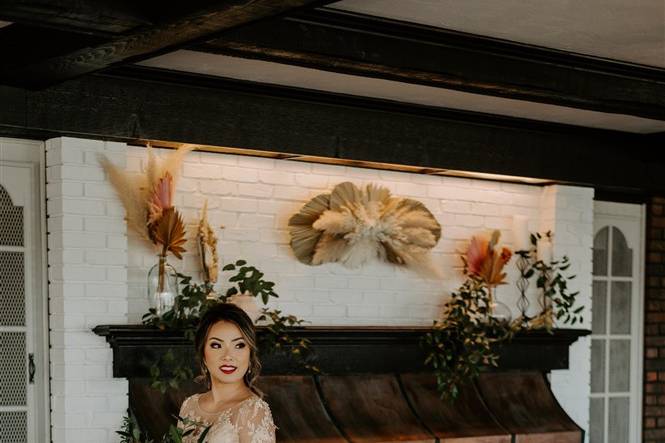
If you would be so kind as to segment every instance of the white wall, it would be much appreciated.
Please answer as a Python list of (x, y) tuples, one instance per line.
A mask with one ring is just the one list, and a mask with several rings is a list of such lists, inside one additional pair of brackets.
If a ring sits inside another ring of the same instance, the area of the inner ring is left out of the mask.
[[(190, 238), (204, 200), (208, 199), (211, 225), (226, 227), (218, 231), (220, 255), (224, 264), (242, 257), (265, 272), (268, 279), (275, 281), (280, 301), (271, 305), (310, 321), (314, 325), (430, 325), (448, 296), (462, 281), (460, 255), (472, 235), (492, 229), (501, 229), (506, 246), (511, 246), (513, 214), (527, 215), (531, 231), (555, 228), (555, 255), (568, 254), (580, 272), (576, 282), (588, 298), (591, 278), (592, 191), (573, 187), (542, 187), (494, 182), (229, 155), (193, 152), (187, 156), (175, 201), (190, 226)], [(148, 269), (156, 262), (154, 250), (130, 231), (126, 240), (122, 211), (94, 158), (96, 151), (106, 151), (132, 171), (140, 171), (146, 161), (146, 149), (117, 144), (64, 138), (49, 141), (49, 212), (49, 246), (55, 251), (51, 278), (54, 381), (62, 385), (54, 395), (54, 441), (75, 441), (94, 430), (95, 441), (114, 441), (122, 410), (126, 407), (126, 381), (110, 379), (110, 352), (102, 340), (88, 331), (97, 323), (138, 323), (147, 309), (145, 281)], [(426, 281), (409, 272), (379, 263), (352, 271), (335, 264), (312, 267), (299, 264), (288, 247), (287, 219), (312, 197), (346, 180), (360, 185), (371, 182), (388, 187), (394, 194), (421, 200), (442, 224), (442, 237), (432, 254), (444, 276), (442, 280)], [(570, 370), (552, 373), (553, 390), (572, 418), (585, 428), (588, 420), (589, 346), (584, 340), (573, 347)], [(199, 270), (195, 245), (190, 241), (183, 261), (169, 260), (180, 270), (194, 276)], [(497, 296), (516, 312), (517, 289), (512, 284), (500, 287)], [(513, 282), (517, 272), (511, 263), (508, 277)], [(535, 312), (538, 305), (534, 298), (530, 305)], [(83, 410), (84, 420), (73, 418)]]
[[(270, 305), (307, 319), (315, 325), (351, 324), (356, 325), (430, 325), (448, 293), (460, 285), (461, 280), (459, 252), (464, 250), (471, 235), (493, 229), (502, 229), (504, 242), (511, 242), (512, 214), (528, 215), (533, 230), (537, 230), (542, 188), (538, 187), (485, 181), (424, 175), (212, 153), (191, 153), (184, 164), (182, 177), (178, 183), (176, 202), (188, 222), (195, 223), (204, 200), (208, 199), (209, 217), (213, 226), (226, 228), (218, 230), (220, 254), (224, 264), (243, 257), (265, 272), (268, 279), (275, 281), (279, 300)], [(443, 274), (443, 280), (424, 280), (413, 273), (380, 262), (354, 271), (335, 264), (314, 267), (298, 263), (289, 247), (288, 220), (307, 200), (344, 181), (351, 181), (359, 185), (371, 182), (386, 186), (396, 195), (414, 198), (424, 203), (442, 225), (442, 238), (433, 251), (434, 261)], [(129, 243), (129, 320), (138, 322), (147, 309), (145, 282), (148, 269), (156, 262), (154, 252), (147, 243), (130, 232)], [(196, 247), (190, 241), (184, 260), (169, 259), (174, 266), (189, 275), (196, 275), (200, 269)], [(129, 147), (127, 167), (139, 172), (145, 163), (146, 152), (143, 148)], [(499, 296), (512, 306), (515, 295), (514, 287), (499, 287)], [(189, 236), (194, 235), (193, 225)]]
[[(571, 266), (568, 272), (576, 277), (568, 283), (570, 292), (579, 291), (578, 304), (586, 307), (582, 312), (584, 320), (582, 325), (559, 325), (559, 327), (567, 327), (591, 329), (592, 248), (593, 244), (593, 189), (565, 186), (552, 186), (543, 189), (541, 205), (541, 220), (540, 231), (552, 230), (555, 234), (553, 241), (555, 258), (565, 255), (571, 257)], [(550, 378), (553, 392), (567, 413), (584, 429), (588, 431), (589, 415), (590, 373), (590, 338), (584, 337), (575, 342), (571, 347), (569, 352), (569, 369), (552, 371)]]
[(118, 440), (115, 431), (119, 429), (128, 404), (126, 379), (112, 379), (112, 353), (104, 339), (92, 333), (91, 328), (99, 324), (123, 324), (127, 322), (127, 241), (123, 210), (97, 161), (97, 154), (104, 153), (121, 165), (125, 162), (125, 144), (67, 138), (47, 140), (47, 205), (49, 301), (52, 441), (56, 443), (87, 442), (113, 442)]

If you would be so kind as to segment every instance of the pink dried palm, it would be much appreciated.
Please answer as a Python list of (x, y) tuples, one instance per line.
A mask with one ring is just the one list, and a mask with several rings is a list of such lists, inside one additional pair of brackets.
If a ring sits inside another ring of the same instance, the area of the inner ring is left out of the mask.
[(148, 219), (147, 224), (150, 225), (154, 223), (162, 217), (164, 210), (173, 206), (172, 199), (174, 192), (174, 183), (173, 178), (169, 172), (165, 172), (164, 176), (159, 179), (153, 190), (148, 203)]
[(184, 224), (180, 215), (177, 210), (173, 207), (172, 198), (174, 191), (173, 178), (167, 170), (162, 177), (158, 179), (148, 202), (148, 210), (147, 225), (149, 237), (156, 246), (161, 246), (162, 252), (160, 254), (165, 256), (168, 251), (172, 252), (177, 258), (182, 258), (182, 253), (186, 251), (183, 246), (186, 241)]
[(499, 250), (497, 245), (500, 237), (500, 230), (493, 231), (491, 239), (481, 236), (473, 236), (464, 258), (467, 272), (481, 279), (490, 288), (501, 284), (505, 284), (506, 273), (503, 272), (504, 267), (509, 261), (512, 255), (511, 251), (504, 247)]

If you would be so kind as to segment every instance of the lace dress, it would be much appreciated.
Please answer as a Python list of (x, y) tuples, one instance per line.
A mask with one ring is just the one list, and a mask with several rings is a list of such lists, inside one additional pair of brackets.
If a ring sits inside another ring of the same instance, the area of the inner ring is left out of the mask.
[(210, 425), (210, 429), (205, 439), (205, 443), (275, 443), (275, 428), (269, 406), (264, 400), (255, 395), (231, 407), (216, 413), (210, 413), (201, 409), (199, 402), (200, 394), (196, 394), (186, 398), (181, 407), (179, 416), (200, 424), (200, 426), (179, 422), (178, 427), (182, 429), (194, 428), (194, 432), (184, 437), (183, 443), (197, 443), (202, 432)]

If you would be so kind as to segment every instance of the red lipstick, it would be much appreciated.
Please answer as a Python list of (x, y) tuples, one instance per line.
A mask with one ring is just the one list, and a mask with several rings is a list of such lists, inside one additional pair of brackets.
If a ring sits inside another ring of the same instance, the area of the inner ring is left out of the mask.
[(219, 367), (221, 371), (225, 374), (230, 374), (234, 372), (237, 368), (235, 366), (229, 365), (223, 365)]

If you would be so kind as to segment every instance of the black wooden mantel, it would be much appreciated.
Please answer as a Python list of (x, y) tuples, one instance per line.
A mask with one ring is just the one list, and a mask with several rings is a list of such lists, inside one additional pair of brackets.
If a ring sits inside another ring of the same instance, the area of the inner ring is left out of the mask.
[[(373, 327), (317, 326), (292, 329), (292, 335), (309, 339), (316, 356), (315, 363), (324, 374), (332, 375), (385, 373), (387, 368), (393, 373), (423, 372), (427, 370), (423, 363), (425, 355), (419, 344), (420, 337), (429, 330), (425, 327)], [(94, 328), (95, 334), (106, 337), (113, 350), (113, 376), (121, 378), (142, 378), (149, 377), (148, 367), (171, 348), (177, 358), (191, 362), (192, 368), (197, 371), (193, 346), (183, 335), (182, 331), (165, 331), (141, 325), (101, 325)], [(504, 371), (518, 370), (547, 372), (558, 369), (567, 369), (569, 364), (569, 346), (579, 338), (588, 335), (591, 331), (576, 329), (556, 329), (551, 334), (545, 331), (529, 331), (518, 334), (512, 341), (501, 348), (499, 370)], [(287, 375), (306, 374), (305, 370), (289, 356), (263, 352), (261, 358), (263, 367), (262, 373), (266, 375)], [(258, 335), (264, 333), (259, 326)]]

